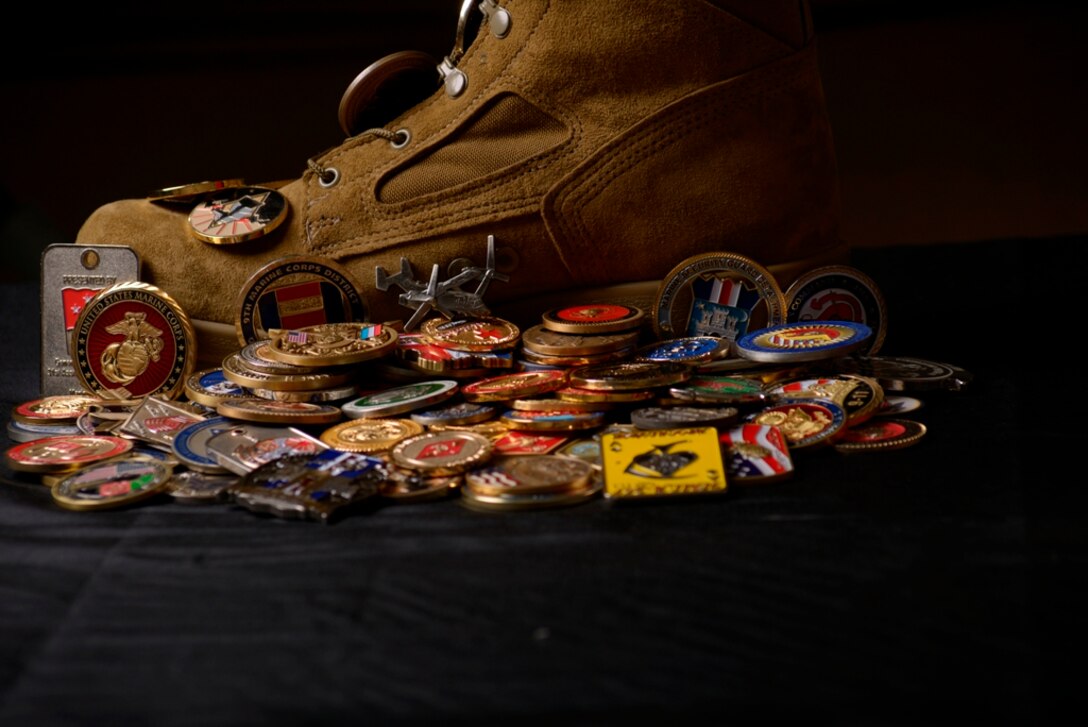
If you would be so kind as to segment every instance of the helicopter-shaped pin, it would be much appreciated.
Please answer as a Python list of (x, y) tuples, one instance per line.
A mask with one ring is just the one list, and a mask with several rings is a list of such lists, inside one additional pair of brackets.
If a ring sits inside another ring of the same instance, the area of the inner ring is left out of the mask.
[[(433, 265), (429, 282), (425, 284), (415, 279), (410, 263), (402, 256), (400, 272), (391, 275), (381, 266), (376, 267), (376, 288), (386, 292), (394, 283), (404, 291), (398, 298), (399, 304), (416, 310), (404, 325), (404, 331), (411, 331), (431, 310), (436, 310), (448, 319), (453, 319), (456, 314), (473, 317), (486, 316), (491, 314), (482, 299), (492, 279), (507, 282), (510, 277), (495, 271), (495, 235), (488, 235), (487, 262), (484, 268), (470, 266), (447, 280), (439, 282), (439, 264)], [(479, 281), (474, 292), (466, 292), (458, 287), (474, 280)]]

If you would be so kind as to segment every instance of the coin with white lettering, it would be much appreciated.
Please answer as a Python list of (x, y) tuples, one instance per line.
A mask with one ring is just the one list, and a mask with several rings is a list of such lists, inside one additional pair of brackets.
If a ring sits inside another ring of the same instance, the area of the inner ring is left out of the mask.
[(170, 399), (177, 398), (195, 367), (197, 352), (195, 331), (186, 313), (174, 299), (155, 286), (138, 282), (124, 282), (105, 288), (93, 297), (82, 310), (72, 332), (72, 347), (77, 378), (87, 391), (112, 398), (137, 399), (156, 393)]
[(244, 345), (267, 339), (269, 329), (295, 329), (321, 324), (368, 320), (368, 308), (359, 283), (347, 269), (323, 257), (295, 255), (275, 260), (258, 269), (243, 285), (235, 301), (235, 327), (240, 345)]
[(728, 252), (711, 252), (690, 257), (682, 262), (666, 275), (658, 289), (654, 307), (653, 327), (658, 337), (664, 339), (686, 336), (711, 336), (735, 341), (751, 331), (782, 323), (785, 319), (785, 298), (773, 275), (764, 267), (748, 257)]

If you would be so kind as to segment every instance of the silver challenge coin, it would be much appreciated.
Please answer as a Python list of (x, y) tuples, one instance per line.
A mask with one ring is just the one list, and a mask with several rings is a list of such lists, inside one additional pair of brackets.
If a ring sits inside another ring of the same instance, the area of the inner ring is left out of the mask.
[(736, 421), (740, 411), (734, 407), (716, 407), (710, 408), (677, 406), (675, 407), (649, 407), (637, 409), (631, 412), (631, 423), (640, 429), (666, 429), (696, 426), (703, 427), (710, 426), (715, 427), (729, 425)]

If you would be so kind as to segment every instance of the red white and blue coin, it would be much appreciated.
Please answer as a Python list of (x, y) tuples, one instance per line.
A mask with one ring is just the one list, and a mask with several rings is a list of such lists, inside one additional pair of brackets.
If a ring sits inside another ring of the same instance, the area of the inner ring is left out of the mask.
[(256, 271), (243, 286), (235, 302), (236, 316), (235, 325), (239, 343), (245, 345), (267, 339), (269, 329), (297, 329), (315, 325), (368, 320), (368, 309), (359, 284), (348, 270), (324, 258), (297, 255), (274, 260)]
[(843, 408), (829, 401), (816, 399), (791, 399), (782, 401), (748, 417), (748, 422), (778, 427), (785, 438), (789, 449), (793, 451), (815, 448), (829, 443), (843, 430), (846, 420), (846, 414)]
[(738, 355), (749, 360), (772, 363), (817, 361), (846, 356), (859, 350), (872, 337), (872, 329), (863, 324), (844, 321), (823, 321), (811, 323), (792, 323), (780, 324), (749, 333), (735, 342)]
[(793, 474), (794, 468), (787, 444), (781, 432), (775, 425), (745, 424), (720, 432), (719, 438), (729, 481), (739, 484), (767, 483), (787, 478)]
[(347, 453), (329, 449), (314, 454), (288, 456), (267, 462), (242, 477), (240, 481), (228, 489), (229, 496), (237, 503), (255, 512), (266, 513), (289, 519), (309, 519), (327, 522), (338, 510), (378, 495), (381, 486), (388, 478), (389, 465), (382, 459), (358, 453)]
[(870, 355), (876, 353), (883, 343), (886, 331), (887, 315), (885, 300), (878, 286), (868, 275), (852, 267), (835, 265), (818, 268), (801, 275), (789, 288), (785, 294), (787, 302), (786, 323), (801, 323), (819, 321), (849, 321), (865, 324), (873, 330), (873, 335), (863, 352)]

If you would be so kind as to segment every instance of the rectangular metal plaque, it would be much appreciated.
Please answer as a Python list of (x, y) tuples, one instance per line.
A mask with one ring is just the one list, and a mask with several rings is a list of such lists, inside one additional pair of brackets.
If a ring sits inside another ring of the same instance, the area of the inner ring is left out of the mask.
[(97, 245), (53, 244), (43, 250), (41, 268), (41, 396), (85, 393), (75, 374), (69, 349), (71, 332), (84, 305), (99, 291), (116, 283), (139, 280), (139, 260), (133, 248), (116, 245)]

